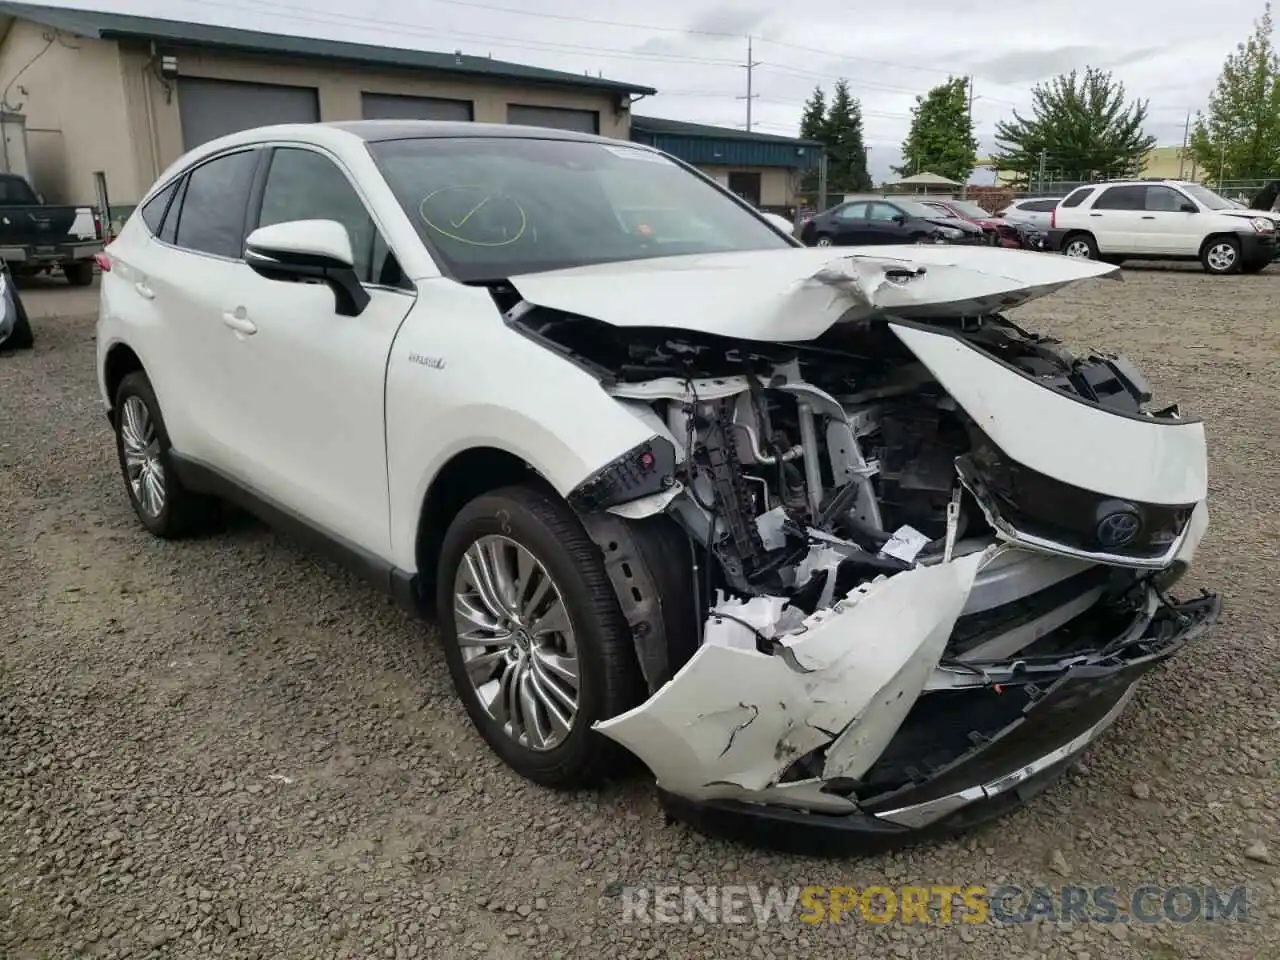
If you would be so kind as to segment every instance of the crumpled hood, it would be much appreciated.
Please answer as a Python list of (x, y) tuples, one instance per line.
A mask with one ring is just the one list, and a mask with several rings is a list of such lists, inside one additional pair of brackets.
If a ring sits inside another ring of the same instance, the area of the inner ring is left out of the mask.
[(1277, 213), (1269, 210), (1249, 209), (1237, 209), (1231, 209), (1215, 211), (1217, 213), (1244, 218), (1245, 219), (1262, 218), (1274, 221), (1280, 220)]
[(815, 339), (836, 323), (885, 313), (914, 320), (986, 313), (1013, 307), (1081, 280), (1103, 277), (1120, 279), (1119, 268), (1098, 262), (1013, 249), (920, 244), (858, 247), (856, 253), (833, 251), (829, 248), (799, 248), (644, 259), (514, 276), (508, 279), (526, 302), (623, 327), (665, 327), (764, 342), (801, 342)]

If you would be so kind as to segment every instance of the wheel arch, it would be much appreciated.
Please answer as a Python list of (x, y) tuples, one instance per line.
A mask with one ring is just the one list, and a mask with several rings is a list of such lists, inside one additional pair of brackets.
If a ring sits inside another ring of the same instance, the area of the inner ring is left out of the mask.
[(138, 354), (125, 342), (117, 342), (109, 347), (104, 357), (102, 379), (108, 415), (114, 422), (115, 408), (115, 397), (120, 384), (127, 375), (136, 372), (146, 372), (146, 368)]
[(414, 556), (417, 573), (417, 600), (427, 614), (434, 613), (434, 585), (440, 549), (448, 526), (467, 503), (488, 492), (511, 485), (527, 485), (557, 499), (563, 499), (557, 490), (532, 464), (510, 451), (494, 446), (477, 446), (458, 451), (438, 470), (428, 485), (419, 509), (415, 533)]
[(1226, 230), (1221, 230), (1206, 235), (1199, 248), (1198, 253), (1199, 258), (1204, 256), (1209, 246), (1216, 241), (1227, 240), (1234, 242), (1238, 248), (1242, 246), (1240, 236), (1237, 232)]

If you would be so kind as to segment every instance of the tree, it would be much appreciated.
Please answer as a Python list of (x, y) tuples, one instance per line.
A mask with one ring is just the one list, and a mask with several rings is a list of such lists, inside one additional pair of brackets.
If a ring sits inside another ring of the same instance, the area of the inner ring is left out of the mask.
[(899, 175), (905, 176), (923, 172), (930, 172), (962, 182), (966, 181), (976, 165), (978, 143), (974, 136), (969, 107), (968, 80), (962, 76), (933, 87), (925, 96), (917, 96), (910, 128), (902, 147), (904, 166), (894, 168)]
[(992, 161), (998, 170), (1014, 172), (1021, 184), (1046, 178), (1081, 182), (1099, 177), (1135, 175), (1156, 141), (1143, 130), (1148, 112), (1148, 101), (1127, 101), (1124, 85), (1102, 70), (1087, 66), (1082, 77), (1075, 70), (1032, 88), (1032, 116), (1026, 119), (1014, 110), (1013, 120), (996, 123), (997, 154)]
[(856, 192), (870, 190), (872, 185), (867, 166), (867, 153), (863, 138), (863, 126), (860, 102), (851, 96), (846, 79), (840, 79), (835, 85), (823, 130), (828, 156), (828, 190), (834, 193)]
[[(824, 92), (819, 84), (806, 102), (800, 123), (800, 138), (826, 144), (826, 114), (827, 110)], [(819, 185), (819, 170), (815, 166), (803, 174), (801, 185), (802, 192), (808, 195), (816, 196)]]
[(1210, 94), (1207, 117), (1199, 112), (1189, 141), (1189, 153), (1196, 165), (1217, 178), (1244, 180), (1274, 178), (1280, 171), (1280, 59), (1271, 40), (1272, 26), (1271, 5), (1268, 1), (1261, 19), (1255, 21), (1253, 34), (1226, 59), (1214, 91)]

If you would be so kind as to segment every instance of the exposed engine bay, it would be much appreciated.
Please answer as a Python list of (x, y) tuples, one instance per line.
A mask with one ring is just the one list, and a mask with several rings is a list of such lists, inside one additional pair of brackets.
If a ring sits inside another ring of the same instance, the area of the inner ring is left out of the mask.
[[(950, 311), (921, 294), (911, 312), (876, 308), (875, 298), (904, 304), (927, 271), (852, 260), (795, 283), (741, 324), (779, 339), (724, 336), (731, 323), (715, 320), (694, 330), (647, 324), (625, 300), (610, 323), (513, 295), (503, 306), (508, 323), (597, 378), (605, 391), (652, 429), (654, 439), (599, 470), (569, 497), (599, 546), (633, 637), (650, 699), (595, 728), (628, 748), (653, 770), (668, 808), (716, 833), (737, 816), (772, 819), (785, 841), (798, 824), (780, 809), (839, 819), (842, 829), (915, 831), (1030, 790), (1106, 729), (1126, 705), (1136, 679), (1217, 621), (1219, 597), (1177, 602), (1167, 592), (1187, 568), (1207, 525), (1204, 427), (1172, 407), (1150, 410), (1151, 389), (1125, 357), (1098, 353), (1076, 356), (1059, 341), (1023, 329), (998, 310)], [(934, 289), (975, 282), (971, 305), (1002, 285), (1002, 277), (948, 262), (933, 278)], [(790, 340), (785, 304), (828, 305), (834, 288), (855, 306), (802, 321)], [(1075, 266), (1033, 254), (986, 251), (963, 255), (976, 261), (1004, 253), (1049, 281)], [(594, 293), (569, 276), (542, 284), (568, 304)]]

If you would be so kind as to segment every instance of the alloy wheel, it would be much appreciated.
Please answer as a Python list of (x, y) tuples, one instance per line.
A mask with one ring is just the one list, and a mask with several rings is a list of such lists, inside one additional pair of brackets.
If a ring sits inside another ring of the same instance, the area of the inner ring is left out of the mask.
[(816, 245), (820, 247), (829, 247), (833, 245), (831, 238), (826, 236), (819, 236), (816, 241)]
[(120, 433), (123, 458), (131, 491), (138, 506), (150, 518), (158, 517), (164, 508), (166, 501), (165, 472), (161, 461), (159, 438), (153, 420), (145, 402), (139, 396), (129, 396), (121, 407)]
[(1226, 272), (1233, 267), (1237, 258), (1236, 248), (1230, 243), (1223, 242), (1212, 245), (1206, 253), (1206, 259), (1210, 267), (1216, 272)]
[(1091, 252), (1089, 244), (1086, 241), (1077, 239), (1070, 242), (1066, 247), (1064, 251), (1065, 255), (1069, 257), (1087, 259), (1091, 257)]
[(454, 580), (454, 616), (457, 641), (467, 675), (480, 705), (511, 739), (532, 751), (553, 750), (569, 736), (578, 711), (580, 684), (579, 660), (572, 622), (561, 591), (545, 567), (526, 547), (507, 537), (492, 534), (476, 540), (465, 552)]

